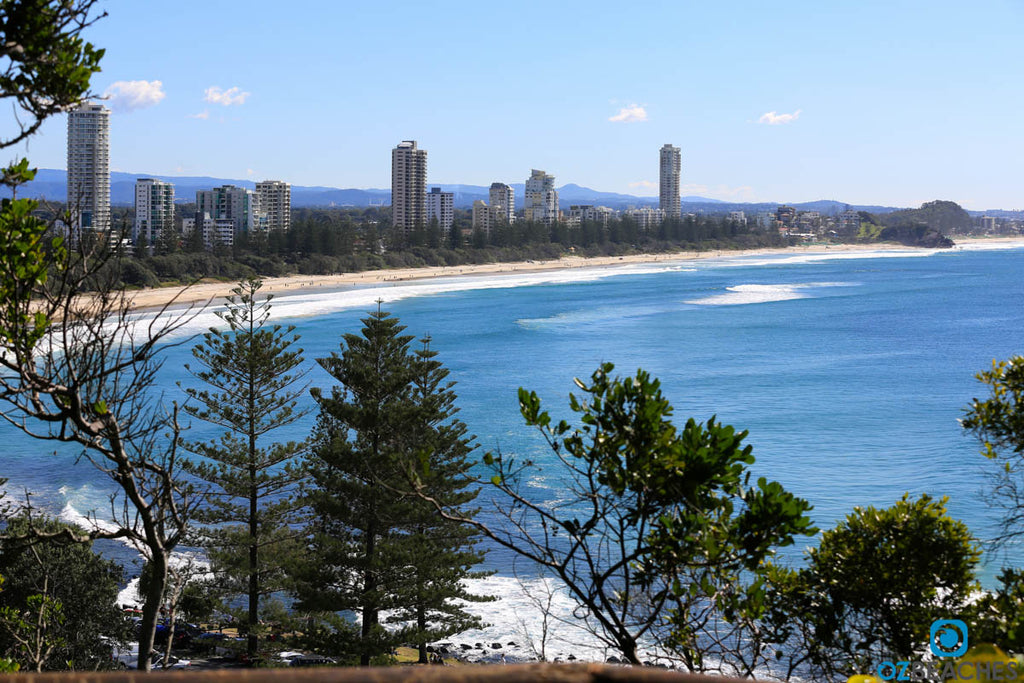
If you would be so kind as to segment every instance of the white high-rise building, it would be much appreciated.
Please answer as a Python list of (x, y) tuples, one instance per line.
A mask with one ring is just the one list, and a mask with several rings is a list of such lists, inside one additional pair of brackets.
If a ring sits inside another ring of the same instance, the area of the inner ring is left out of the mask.
[(495, 182), (490, 186), (489, 193), (489, 199), (492, 216), (494, 220), (509, 223), (513, 223), (515, 215), (514, 189), (508, 185), (500, 182)]
[(541, 170), (532, 169), (530, 178), (526, 180), (524, 198), (524, 219), (540, 222), (549, 225), (559, 220), (559, 204), (558, 193), (554, 185), (554, 176), (548, 174)]
[(660, 202), (659, 207), (664, 214), (665, 218), (680, 218), (681, 214), (680, 191), (681, 161), (681, 153), (680, 149), (669, 144), (665, 144), (660, 150), (660, 171), (659, 196)]
[(290, 227), (291, 195), (290, 184), (282, 181), (268, 180), (256, 183), (255, 193), (257, 200), (259, 212), (265, 217), (265, 229), (287, 231)]
[(454, 193), (450, 192), (442, 192), (440, 187), (433, 187), (426, 195), (426, 222), (429, 226), (435, 218), (444, 234), (446, 234), (451, 230), (454, 219)]
[(393, 226), (408, 232), (417, 227), (426, 226), (426, 203), (425, 193), (427, 173), (427, 151), (419, 149), (415, 140), (400, 142), (392, 151), (392, 202)]
[(171, 232), (174, 228), (174, 185), (157, 179), (145, 178), (136, 180), (135, 189), (135, 216), (132, 233), (132, 243), (138, 247), (150, 247), (163, 235)]
[(77, 235), (82, 229), (105, 230), (110, 229), (110, 180), (109, 161), (110, 139), (110, 110), (101, 105), (85, 102), (68, 113), (67, 128), (67, 208), (71, 216), (71, 231)]
[(230, 185), (226, 185), (209, 190), (201, 190), (196, 192), (197, 215), (202, 216), (206, 213), (212, 220), (230, 220), (234, 227), (235, 235), (251, 232), (255, 229), (263, 227), (265, 223), (259, 211), (258, 201), (255, 194), (251, 190)]

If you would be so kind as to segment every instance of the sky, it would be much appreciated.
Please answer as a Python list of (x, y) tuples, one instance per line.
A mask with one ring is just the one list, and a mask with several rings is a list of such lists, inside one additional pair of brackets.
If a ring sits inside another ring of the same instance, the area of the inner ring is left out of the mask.
[[(390, 184), (390, 149), (409, 138), (428, 151), (428, 183), (524, 182), (534, 167), (555, 175), (556, 183), (645, 196), (658, 195), (658, 149), (667, 142), (682, 149), (682, 193), (729, 201), (799, 202), (830, 198), (854, 204), (913, 206), (935, 199), (951, 199), (972, 210), (1024, 208), (1024, 0), (793, 0), (620, 2), (559, 0), (394, 2), (221, 0), (159, 2), (108, 0), (100, 5), (109, 14), (86, 32), (86, 39), (107, 51), (92, 87), (112, 109), (111, 169), (135, 173), (261, 180), (344, 188), (387, 188)], [(65, 117), (55, 117), (20, 151), (38, 168), (65, 168)]]

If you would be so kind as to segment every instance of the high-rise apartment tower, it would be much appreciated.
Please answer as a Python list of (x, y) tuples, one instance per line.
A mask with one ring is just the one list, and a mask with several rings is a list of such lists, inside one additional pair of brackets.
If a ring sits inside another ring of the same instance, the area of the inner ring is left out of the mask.
[(201, 220), (205, 215), (214, 220), (226, 220), (231, 221), (235, 235), (252, 232), (256, 228), (262, 227), (261, 215), (258, 211), (258, 201), (255, 194), (250, 190), (231, 185), (226, 185), (209, 190), (201, 190), (196, 192), (197, 215)]
[(555, 178), (541, 170), (533, 169), (530, 178), (526, 179), (524, 198), (524, 216), (526, 220), (539, 222), (549, 225), (559, 220), (559, 200), (558, 193), (554, 186)]
[(290, 184), (282, 181), (268, 180), (256, 183), (255, 193), (259, 210), (265, 219), (265, 229), (287, 231), (290, 227), (290, 203), (291, 199)]
[(499, 182), (491, 183), (489, 190), (489, 198), (491, 211), (493, 220), (508, 223), (513, 223), (515, 214), (514, 197), (514, 190), (511, 186)]
[(151, 177), (136, 180), (135, 189), (135, 216), (132, 233), (132, 242), (138, 247), (150, 247), (163, 235), (169, 234), (174, 229), (174, 185)]
[(82, 229), (107, 230), (110, 226), (110, 180), (109, 161), (110, 139), (110, 110), (101, 105), (86, 102), (68, 112), (67, 129), (67, 207), (71, 215), (71, 230), (76, 234)]
[(660, 150), (660, 190), (659, 194), (660, 202), (659, 207), (664, 213), (665, 219), (681, 217), (680, 192), (681, 156), (680, 149), (669, 144), (665, 144)]
[(416, 141), (402, 141), (392, 151), (392, 202), (393, 226), (408, 232), (419, 226), (423, 226), (427, 223), (426, 214), (425, 195), (427, 172), (427, 151), (418, 149)]

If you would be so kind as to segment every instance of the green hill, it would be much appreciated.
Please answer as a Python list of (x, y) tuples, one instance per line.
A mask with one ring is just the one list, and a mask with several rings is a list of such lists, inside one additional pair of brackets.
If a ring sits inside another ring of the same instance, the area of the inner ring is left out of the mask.
[(946, 233), (971, 229), (972, 220), (969, 214), (955, 202), (937, 200), (923, 204), (920, 208), (903, 210), (879, 215), (860, 211), (861, 223), (857, 238), (862, 241), (873, 242), (898, 242), (905, 245), (935, 248), (948, 248), (954, 245), (953, 241), (946, 237)]

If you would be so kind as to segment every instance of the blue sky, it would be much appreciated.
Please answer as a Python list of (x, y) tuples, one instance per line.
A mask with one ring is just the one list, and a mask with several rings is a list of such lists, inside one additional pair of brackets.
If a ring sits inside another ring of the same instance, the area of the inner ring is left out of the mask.
[[(180, 1), (172, 3), (111, 0), (102, 5), (109, 13), (86, 37), (108, 50), (93, 90), (112, 95), (112, 169), (131, 172), (283, 180), (299, 185), (386, 187), (390, 184), (390, 149), (402, 139), (416, 139), (428, 152), (429, 183), (522, 182), (535, 167), (556, 175), (557, 184), (575, 183), (601, 190), (656, 195), (658, 148), (667, 142), (683, 148), (683, 193), (736, 201), (800, 201), (836, 199), (853, 203), (913, 206), (932, 199), (952, 199), (971, 209), (1024, 207), (1024, 8), (1023, 0), (925, 1), (575, 2), (446, 2)], [(55, 118), (27, 146), (34, 166), (65, 168), (65, 122)]]

